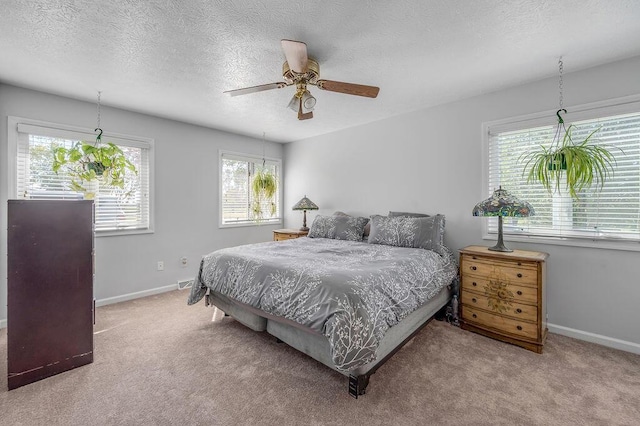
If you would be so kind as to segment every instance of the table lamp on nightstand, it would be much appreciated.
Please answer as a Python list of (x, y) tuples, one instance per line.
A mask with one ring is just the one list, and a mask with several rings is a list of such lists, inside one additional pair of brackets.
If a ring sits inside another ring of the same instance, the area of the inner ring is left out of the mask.
[(304, 212), (303, 221), (303, 227), (300, 228), (301, 231), (308, 231), (309, 229), (306, 224), (306, 210), (318, 210), (319, 207), (305, 196), (302, 199), (295, 204), (292, 209), (295, 210), (301, 210)]
[(522, 201), (510, 194), (500, 186), (499, 189), (495, 190), (491, 197), (477, 204), (473, 210), (473, 216), (498, 217), (498, 240), (495, 246), (489, 248), (487, 250), (503, 252), (512, 252), (513, 250), (507, 248), (503, 242), (503, 216), (514, 217), (525, 217), (532, 216), (536, 213), (533, 208), (528, 202)]

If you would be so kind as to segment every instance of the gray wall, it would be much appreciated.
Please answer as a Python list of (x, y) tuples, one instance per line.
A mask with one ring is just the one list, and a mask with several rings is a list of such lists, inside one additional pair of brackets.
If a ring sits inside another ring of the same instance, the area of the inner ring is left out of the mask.
[[(125, 299), (134, 293), (149, 294), (175, 284), (180, 279), (190, 279), (195, 277), (201, 256), (218, 248), (270, 240), (272, 230), (281, 226), (256, 226), (218, 229), (218, 150), (223, 149), (259, 155), (263, 152), (262, 141), (246, 137), (118, 109), (102, 107), (101, 124), (106, 131), (155, 139), (155, 233), (149, 234), (95, 238), (96, 260), (94, 294), (99, 301), (113, 301)], [(0, 278), (0, 327), (6, 318), (7, 237), (6, 233), (7, 163), (7, 115), (90, 128), (96, 124), (96, 108), (94, 104), (11, 86), (0, 83)], [(282, 144), (266, 142), (266, 156), (282, 158)], [(160, 272), (156, 270), (159, 259), (165, 261), (165, 270)], [(188, 258), (188, 265), (184, 268), (180, 262), (182, 255)], [(108, 94), (103, 93), (102, 99), (108, 99)]]
[[(359, 127), (285, 145), (285, 226), (298, 226), (301, 215), (287, 208), (305, 194), (321, 208), (317, 214), (330, 214), (337, 210), (361, 215), (386, 214), (389, 209), (446, 214), (446, 242), (453, 250), (472, 244), (491, 245), (495, 242), (482, 240), (482, 219), (471, 216), (472, 207), (483, 198), (481, 122), (555, 109), (558, 100), (557, 77), (549, 79), (391, 118)], [(636, 269), (640, 256), (640, 252), (597, 249), (514, 242), (507, 244), (513, 248), (550, 252), (548, 264), (548, 311), (550, 330), (640, 352), (640, 311), (637, 307), (640, 296), (640, 280)], [(631, 95), (640, 94), (640, 57), (564, 75), (564, 107)], [(316, 213), (310, 213), (310, 223)]]

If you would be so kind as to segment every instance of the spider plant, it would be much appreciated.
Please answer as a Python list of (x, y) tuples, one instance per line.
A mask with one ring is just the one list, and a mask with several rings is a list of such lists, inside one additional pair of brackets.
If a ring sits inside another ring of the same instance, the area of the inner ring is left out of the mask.
[[(601, 128), (596, 129), (580, 142), (575, 142), (572, 138), (572, 131), (575, 127), (574, 124), (565, 129), (564, 123), (559, 113), (567, 110), (559, 110), (557, 114), (559, 119), (558, 129), (554, 138), (555, 143), (550, 147), (541, 146), (536, 150), (524, 154), (521, 158), (525, 164), (523, 175), (527, 175), (527, 183), (538, 182), (551, 193), (555, 191), (561, 192), (561, 183), (565, 183), (565, 188), (571, 197), (577, 200), (579, 191), (590, 188), (595, 182), (597, 192), (603, 189), (604, 182), (614, 173), (615, 158), (608, 149), (600, 145), (593, 144), (594, 136)], [(563, 129), (565, 134), (559, 139)]]
[(257, 222), (261, 221), (265, 216), (264, 203), (268, 203), (269, 212), (271, 217), (277, 212), (277, 206), (275, 202), (275, 197), (277, 190), (277, 179), (274, 173), (264, 167), (257, 170), (252, 181), (252, 189), (253, 197), (252, 210), (254, 218)]

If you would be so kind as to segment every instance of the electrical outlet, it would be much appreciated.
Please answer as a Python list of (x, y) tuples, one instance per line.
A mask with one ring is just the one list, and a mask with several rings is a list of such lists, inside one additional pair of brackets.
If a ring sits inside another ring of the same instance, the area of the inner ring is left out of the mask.
[(187, 266), (188, 261), (187, 257), (181, 257), (181, 259), (180, 260), (183, 267)]
[(157, 264), (157, 270), (159, 271), (163, 271), (164, 269), (164, 262), (162, 261), (158, 261)]

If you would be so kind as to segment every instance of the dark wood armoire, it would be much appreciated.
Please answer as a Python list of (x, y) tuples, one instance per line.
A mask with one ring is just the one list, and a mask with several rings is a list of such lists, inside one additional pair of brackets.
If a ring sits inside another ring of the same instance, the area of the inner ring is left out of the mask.
[(93, 362), (93, 334), (94, 314), (93, 291), (93, 259), (94, 225), (93, 200), (8, 200), (8, 386), (10, 390), (89, 363)]

